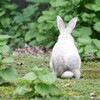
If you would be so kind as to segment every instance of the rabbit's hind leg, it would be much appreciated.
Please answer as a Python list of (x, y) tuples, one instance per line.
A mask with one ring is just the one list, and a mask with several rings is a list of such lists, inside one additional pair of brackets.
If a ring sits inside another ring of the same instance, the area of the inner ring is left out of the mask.
[(76, 69), (72, 71), (74, 75), (75, 78), (79, 79), (80, 77), (80, 73), (81, 75), (80, 70), (81, 69)]
[(52, 62), (52, 60), (50, 60), (50, 67), (52, 72), (55, 76), (59, 77), (59, 75), (56, 70)]

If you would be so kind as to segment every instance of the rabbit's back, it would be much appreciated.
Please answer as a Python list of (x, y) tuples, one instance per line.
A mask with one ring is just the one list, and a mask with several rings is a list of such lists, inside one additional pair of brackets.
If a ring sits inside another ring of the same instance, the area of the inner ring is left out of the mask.
[(57, 55), (61, 56), (60, 55), (62, 56), (66, 54), (67, 56), (78, 55), (79, 55), (78, 52), (78, 51), (73, 41), (71, 40), (73, 39), (63, 39), (59, 41), (58, 39), (58, 41), (55, 45), (52, 51), (52, 54)]
[[(79, 54), (78, 53), (77, 49), (74, 44), (74, 43), (69, 42), (69, 40), (67, 41), (62, 40), (62, 41), (56, 43), (53, 49), (52, 54), (51, 60), (53, 65), (53, 69), (58, 73), (59, 73), (60, 76), (65, 70), (70, 70), (70, 71), (74, 69), (76, 69), (80, 67), (80, 63), (81, 63)], [(60, 45), (61, 44), (63, 45)]]

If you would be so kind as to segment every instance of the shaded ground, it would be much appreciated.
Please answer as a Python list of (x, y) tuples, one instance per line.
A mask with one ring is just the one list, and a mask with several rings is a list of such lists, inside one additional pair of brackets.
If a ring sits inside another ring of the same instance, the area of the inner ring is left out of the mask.
[[(56, 83), (58, 87), (62, 90), (60, 94), (53, 97), (49, 96), (48, 98), (44, 97), (42, 98), (38, 97), (32, 98), (34, 99), (29, 99), (25, 97), (14, 95), (12, 95), (13, 90), (15, 90), (15, 84), (6, 84), (2, 86), (0, 86), (0, 100), (91, 100), (89, 99), (93, 96), (90, 95), (95, 95), (94, 99), (92, 100), (100, 100), (100, 62), (86, 62), (82, 63), (81, 74), (82, 72), (82, 78), (78, 80), (76, 79), (57, 79)], [(20, 55), (15, 57), (16, 61), (12, 66), (13, 67), (18, 71), (18, 77), (25, 75), (25, 73), (29, 72), (34, 67), (48, 67), (49, 59), (50, 58), (46, 55)]]

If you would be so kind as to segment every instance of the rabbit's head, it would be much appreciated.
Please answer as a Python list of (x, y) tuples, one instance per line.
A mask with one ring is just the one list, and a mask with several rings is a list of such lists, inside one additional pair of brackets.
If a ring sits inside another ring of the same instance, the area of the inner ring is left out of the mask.
[(72, 19), (70, 21), (67, 25), (67, 27), (65, 27), (64, 23), (61, 17), (59, 16), (57, 16), (57, 25), (60, 33), (59, 38), (67, 38), (65, 37), (69, 38), (67, 37), (72, 37), (71, 34), (73, 29), (75, 28), (76, 24), (78, 18), (76, 17), (75, 17)]

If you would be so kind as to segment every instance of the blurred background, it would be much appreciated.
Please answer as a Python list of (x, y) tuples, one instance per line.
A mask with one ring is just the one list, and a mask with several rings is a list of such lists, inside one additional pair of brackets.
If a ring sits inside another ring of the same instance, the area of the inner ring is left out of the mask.
[(43, 47), (51, 49), (57, 40), (57, 38), (59, 34), (56, 23), (56, 16), (59, 15), (64, 19), (65, 24), (74, 17), (77, 16), (78, 18), (78, 20), (77, 25), (72, 34), (76, 42), (76, 44), (77, 46), (82, 59), (86, 59), (87, 57), (99, 59), (100, 57), (100, 0), (1, 0), (0, 3), (0, 35), (8, 35), (13, 37), (9, 39), (8, 39), (7, 43), (13, 50), (17, 48), (24, 48), (25, 46), (25, 44), (33, 46), (43, 46)]

